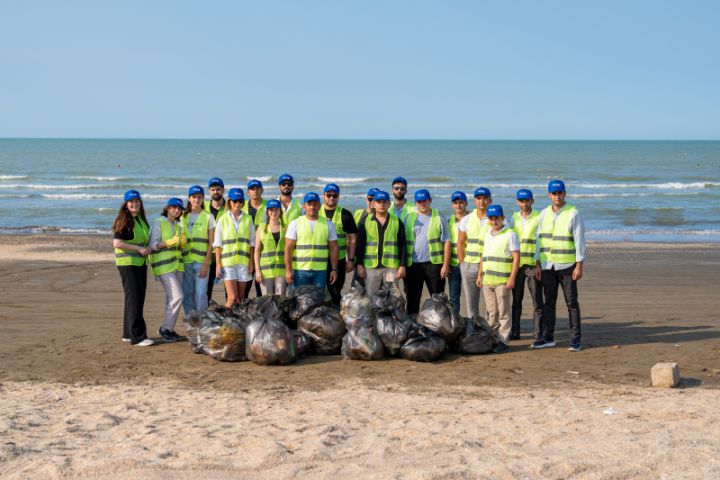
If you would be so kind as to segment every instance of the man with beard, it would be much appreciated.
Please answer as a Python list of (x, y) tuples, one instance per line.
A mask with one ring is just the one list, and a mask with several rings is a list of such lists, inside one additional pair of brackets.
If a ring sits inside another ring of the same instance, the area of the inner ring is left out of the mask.
[(280, 194), (278, 198), (282, 204), (283, 217), (285, 224), (288, 225), (294, 220), (301, 216), (301, 206), (298, 200), (293, 199), (294, 181), (293, 177), (285, 172), (278, 179), (278, 183)]
[(392, 181), (392, 192), (394, 197), (394, 201), (391, 213), (395, 215), (406, 225), (407, 216), (415, 210), (414, 206), (408, 203), (405, 197), (407, 192), (407, 180), (401, 176), (397, 176)]
[[(226, 201), (224, 197), (224, 181), (218, 177), (214, 177), (209, 180), (208, 185), (211, 198), (210, 202), (204, 201), (203, 210), (211, 214), (216, 221), (226, 212)], [(207, 289), (208, 303), (211, 299), (216, 276), (216, 271), (215, 256), (211, 255), (208, 271), (208, 284)]]

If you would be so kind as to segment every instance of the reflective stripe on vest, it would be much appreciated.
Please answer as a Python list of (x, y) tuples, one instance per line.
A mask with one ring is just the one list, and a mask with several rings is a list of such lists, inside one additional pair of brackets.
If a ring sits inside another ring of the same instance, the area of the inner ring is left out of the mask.
[[(428, 231), (428, 244), (430, 255), (430, 261), (434, 264), (442, 264), (444, 259), (444, 245), (441, 239), (441, 220), (437, 209), (432, 209), (431, 214), (431, 219)], [(413, 228), (418, 215), (418, 213), (414, 211), (407, 216), (406, 230), (407, 250), (407, 265), (412, 266), (412, 256), (414, 251), (415, 237)]]
[[(494, 238), (485, 245), (482, 259), (483, 263), (483, 284), (489, 286), (504, 285), (510, 277), (512, 270), (512, 266), (513, 260), (512, 256), (507, 257), (507, 249), (510, 237), (511, 230), (507, 228), (503, 228)], [(488, 239), (492, 235), (488, 233)]]
[(520, 242), (520, 266), (530, 265), (533, 266), (536, 264), (535, 258), (536, 248), (536, 234), (540, 215), (538, 211), (532, 210), (528, 218), (524, 219), (519, 211), (513, 214), (513, 229), (517, 236)]
[[(184, 265), (182, 261), (179, 243), (172, 247), (166, 247), (152, 253), (149, 257), (153, 275), (157, 276), (176, 271), (184, 271)], [(160, 217), (155, 221), (160, 223), (161, 231), (161, 241), (167, 241), (174, 237), (176, 233), (168, 220), (164, 217)], [(178, 236), (182, 235), (182, 227), (180, 222), (176, 222), (175, 226)]]
[(187, 242), (186, 248), (182, 253), (182, 258), (184, 263), (203, 263), (205, 262), (209, 241), (209, 234), (208, 227), (210, 214), (202, 210), (197, 217), (191, 232), (189, 228), (189, 214), (181, 216), (183, 230), (186, 234)]
[(222, 266), (230, 266), (241, 265), (248, 266), (250, 261), (250, 235), (252, 220), (249, 215), (242, 214), (237, 221), (239, 225), (237, 231), (232, 217), (233, 213), (229, 211), (219, 220), (218, 225), (221, 229), (222, 241), (222, 247), (221, 260)]
[(322, 271), (326, 270), (329, 257), (328, 234), (329, 236), (328, 222), (327, 218), (319, 217), (315, 226), (314, 230), (311, 229), (310, 222), (306, 216), (297, 219), (297, 239), (292, 260), (292, 265), (294, 270), (307, 270)]
[(552, 210), (552, 206), (547, 207), (544, 211), (544, 218), (539, 230), (537, 241), (537, 245), (541, 262), (546, 263), (571, 264), (576, 262), (576, 250), (573, 236), (570, 231), (573, 213), (576, 207), (566, 204), (557, 214)]
[(472, 216), (467, 220), (466, 233), (467, 241), (466, 245), (464, 263), (478, 264), (483, 253), (484, 238), (489, 230), (489, 226), (487, 221), (487, 217), (479, 218), (477, 208), (470, 215)]
[(333, 214), (332, 221), (336, 228), (339, 255), (338, 257), (340, 261), (346, 258), (346, 253), (347, 235), (343, 228), (342, 217), (342, 212), (343, 208), (338, 204), (335, 209)]
[(293, 199), (290, 204), (286, 212), (284, 207), (281, 202), (281, 208), (283, 211), (283, 216), (284, 222), (287, 226), (294, 220), (300, 217), (301, 213), (301, 206), (298, 200)]
[(455, 215), (453, 215), (448, 222), (449, 229), (450, 231), (451, 251), (450, 266), (459, 266), (459, 261), (457, 251), (458, 231), (459, 233), (458, 227), (460, 220), (457, 219)]
[(261, 229), (262, 251), (260, 255), (260, 269), (264, 279), (276, 278), (285, 274), (284, 255), (285, 231), (281, 226), (279, 239), (276, 243), (272, 232), (264, 225), (260, 227)]
[[(223, 217), (227, 211), (226, 206), (227, 206), (227, 202), (223, 200), (223, 205), (217, 212), (217, 213), (214, 218), (217, 220), (218, 219)], [(211, 204), (213, 203), (210, 201), (205, 201), (203, 205), (203, 211), (204, 211), (209, 214), (212, 215)]]
[[(253, 223), (254, 223), (255, 227), (259, 227), (257, 226), (265, 223), (265, 216), (267, 200), (261, 200), (261, 205), (256, 211)], [(249, 214), (250, 201), (248, 201), (243, 205), (242, 210), (244, 214)]]
[[(387, 220), (389, 223), (384, 233), (382, 251), (382, 262), (385, 267), (390, 268), (396, 268), (400, 267), (400, 257), (399, 252), (398, 237), (400, 221), (395, 215), (388, 215)], [(366, 248), (365, 248), (363, 264), (365, 268), (375, 268), (379, 267), (379, 224), (369, 214), (365, 221), (365, 228), (367, 236)]]
[[(146, 264), (146, 257), (137, 252), (138, 251), (115, 248), (115, 260), (116, 266), (142, 266)], [(124, 241), (126, 243), (141, 246), (146, 246), (149, 238), (149, 226), (138, 217), (133, 218), (133, 239)]]

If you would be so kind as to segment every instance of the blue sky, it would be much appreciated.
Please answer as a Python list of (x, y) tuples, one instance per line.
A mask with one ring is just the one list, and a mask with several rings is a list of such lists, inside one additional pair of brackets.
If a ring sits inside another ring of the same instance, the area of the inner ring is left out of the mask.
[(405, 1), (208, 1), (43, 2), (5, 1), (0, 9), (0, 137), (271, 138), (568, 139), (720, 139), (720, 7), (713, 1), (511, 1)]

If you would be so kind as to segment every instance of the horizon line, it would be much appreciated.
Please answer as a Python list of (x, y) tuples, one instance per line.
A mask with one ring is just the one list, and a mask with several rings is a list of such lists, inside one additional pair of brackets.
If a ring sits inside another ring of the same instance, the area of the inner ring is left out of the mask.
[(414, 141), (483, 142), (525, 141), (544, 142), (619, 142), (623, 141), (634, 142), (676, 142), (680, 141), (703, 142), (711, 142), (720, 141), (720, 137), (716, 139), (707, 138), (595, 138), (509, 138), (393, 138), (389, 137), (381, 138), (360, 137), (352, 138), (330, 137), (326, 138), (318, 137), (226, 137), (89, 137), (66, 137), (56, 136), (44, 137), (20, 136), (18, 137), (0, 137), (0, 140), (158, 140), (163, 141), (167, 140), (192, 141), (200, 140), (217, 141)]

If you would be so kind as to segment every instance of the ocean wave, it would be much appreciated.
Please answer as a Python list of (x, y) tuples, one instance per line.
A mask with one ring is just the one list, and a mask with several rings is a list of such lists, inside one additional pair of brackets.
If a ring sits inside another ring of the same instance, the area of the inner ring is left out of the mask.
[(273, 177), (269, 175), (267, 176), (254, 176), (256, 177), (248, 176), (244, 177), (249, 181), (253, 179), (256, 179), (262, 182), (266, 182), (270, 181)]
[[(122, 193), (114, 194), (84, 194), (78, 193), (76, 194), (43, 194), (40, 196), (44, 198), (55, 199), (86, 200), (87, 199), (113, 199), (122, 200)], [(142, 199), (168, 199), (170, 195), (166, 194), (142, 194)]]
[(669, 229), (665, 228), (663, 229), (610, 229), (588, 230), (586, 233), (591, 236), (603, 236), (626, 235), (643, 235), (666, 236), (720, 236), (720, 229), (708, 229), (704, 230), (694, 229)]
[(0, 198), (28, 198), (32, 195), (26, 194), (0, 194)]
[(0, 184), (0, 188), (4, 189), (49, 190), (81, 190), (85, 189), (108, 188), (111, 186), (104, 184), (77, 184), (63, 185), (41, 184)]
[(318, 177), (314, 178), (310, 179), (328, 183), (361, 183), (369, 180), (369, 177)]
[(0, 180), (14, 180), (27, 178), (27, 175), (0, 175)]
[(29, 225), (31, 226), (7, 227), (0, 226), (0, 234), (27, 234), (48, 233), (71, 234), (109, 234), (111, 229), (85, 228), (75, 228), (55, 226), (37, 225)]
[(568, 185), (583, 188), (595, 189), (610, 188), (645, 188), (668, 189), (696, 189), (715, 188), (720, 187), (720, 183), (712, 182), (691, 182), (687, 183), (679, 182), (668, 182), (666, 183), (622, 183), (600, 184), (585, 183), (571, 184)]
[(100, 181), (112, 181), (127, 180), (131, 180), (131, 178), (127, 177), (100, 176), (79, 175), (77, 176), (72, 176), (68, 178), (75, 179), (86, 179)]

